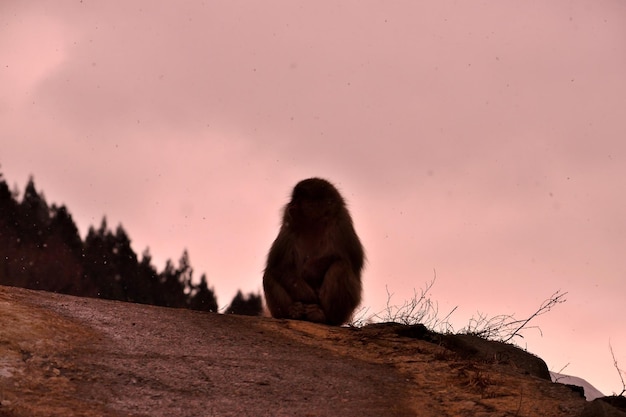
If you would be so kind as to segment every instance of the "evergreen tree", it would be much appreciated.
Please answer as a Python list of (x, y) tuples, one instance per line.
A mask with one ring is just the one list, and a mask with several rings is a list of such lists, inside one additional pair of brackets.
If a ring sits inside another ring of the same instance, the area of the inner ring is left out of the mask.
[(101, 298), (121, 300), (125, 299), (124, 293), (120, 284), (121, 277), (114, 261), (114, 256), (115, 238), (108, 228), (106, 218), (107, 217), (103, 217), (99, 230), (90, 227), (85, 241), (83, 263), (86, 277), (95, 285), (98, 290), (98, 296)]
[(50, 235), (58, 235), (62, 241), (66, 244), (79, 259), (82, 253), (83, 245), (78, 229), (67, 209), (64, 205), (58, 207), (53, 204), (51, 211), (51, 219), (49, 229)]
[(257, 316), (261, 315), (263, 309), (262, 304), (262, 299), (259, 294), (249, 293), (246, 298), (239, 289), (236, 295), (231, 302), (231, 303), (227, 310), (227, 314), (237, 314), (242, 315)]
[[(140, 262), (131, 245), (131, 239), (120, 224), (113, 233), (109, 228), (106, 217), (102, 218), (99, 228), (89, 227), (87, 235), (83, 241), (68, 209), (63, 205), (49, 207), (43, 194), (36, 190), (34, 179), (30, 177), (22, 198), (18, 203), (19, 192), (11, 192), (0, 172), (0, 267), (0, 284), (67, 293), (82, 296), (89, 296), (173, 307), (181, 307), (207, 311), (217, 311), (217, 302), (214, 290), (208, 286), (206, 276), (202, 275), (199, 285), (193, 285), (193, 271), (187, 249), (183, 253), (176, 268), (170, 260), (160, 274), (152, 264), (152, 258), (148, 249), (144, 251)], [(251, 294), (247, 299), (242, 296), (233, 304), (233, 312), (244, 311), (246, 305), (254, 304), (255, 296)]]
[(216, 297), (213, 288), (209, 288), (207, 284), (206, 274), (201, 275), (200, 283), (194, 288), (194, 292), (190, 300), (189, 304), (189, 308), (195, 310), (208, 311), (213, 312), (217, 312), (218, 306)]
[(185, 249), (179, 261), (179, 266), (177, 270), (178, 278), (183, 287), (183, 292), (186, 294), (190, 294), (192, 287), (193, 271), (190, 260), (189, 255), (187, 250)]
[(92, 296), (96, 294), (94, 285), (84, 278), (82, 258), (83, 244), (73, 219), (64, 206), (58, 207), (53, 205), (50, 211), (50, 222), (43, 245), (39, 248), (37, 256), (39, 271), (40, 289), (75, 295)]
[(181, 307), (187, 307), (187, 299), (185, 293), (185, 285), (181, 278), (181, 270), (176, 268), (171, 260), (167, 260), (164, 270), (160, 273), (160, 290), (164, 297), (164, 306), (180, 308)]
[(26, 240), (35, 242), (40, 245), (45, 238), (50, 219), (50, 212), (44, 196), (36, 191), (33, 177), (31, 176), (26, 187), (22, 201), (20, 205), (20, 217), (19, 221), (21, 232), (23, 233)]
[(122, 226), (118, 224), (112, 243), (113, 245), (111, 257), (111, 261), (116, 272), (116, 276), (122, 291), (123, 296), (122, 301), (143, 302), (146, 298), (146, 290), (139, 281), (139, 273), (137, 256), (131, 247), (131, 242), (126, 232)]
[(142, 254), (142, 258), (138, 265), (138, 274), (137, 279), (142, 290), (143, 298), (138, 298), (137, 302), (156, 305), (165, 305), (165, 298), (160, 289), (159, 275), (156, 269), (152, 264), (152, 258), (150, 254), (149, 248), (146, 248)]
[(0, 271), (0, 283), (6, 285), (15, 285), (17, 277), (14, 277), (12, 271), (16, 265), (19, 254), (17, 247), (18, 235), (17, 231), (18, 217), (18, 205), (8, 187), (8, 186), (0, 172), (0, 261), (2, 259)]
[(1, 173), (0, 174), (0, 236), (11, 236), (15, 235), (17, 226), (19, 222), (18, 215), (19, 207)]

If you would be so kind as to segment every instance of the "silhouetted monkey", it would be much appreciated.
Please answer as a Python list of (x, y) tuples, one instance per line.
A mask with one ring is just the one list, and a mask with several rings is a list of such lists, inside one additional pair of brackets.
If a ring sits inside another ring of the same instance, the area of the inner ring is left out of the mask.
[(273, 317), (303, 320), (340, 326), (346, 322), (360, 302), (362, 289), (361, 274), (364, 262), (364, 250), (355, 230), (344, 200), (336, 188), (328, 181), (318, 178), (311, 178), (299, 182), (293, 189), (291, 200), (285, 207), (280, 231), (269, 252), (263, 281), (266, 303)]

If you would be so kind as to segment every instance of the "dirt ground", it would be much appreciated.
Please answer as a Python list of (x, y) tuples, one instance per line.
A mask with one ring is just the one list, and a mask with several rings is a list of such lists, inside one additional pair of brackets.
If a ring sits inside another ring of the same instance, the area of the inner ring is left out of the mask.
[(303, 322), (206, 313), (68, 296), (0, 286), (0, 417), (59, 416), (351, 416), (579, 416), (587, 402), (571, 389), (537, 376), (533, 368), (494, 351), (485, 356), (465, 355), (448, 340), (423, 340), (394, 325), (369, 326), (362, 329), (332, 327)]

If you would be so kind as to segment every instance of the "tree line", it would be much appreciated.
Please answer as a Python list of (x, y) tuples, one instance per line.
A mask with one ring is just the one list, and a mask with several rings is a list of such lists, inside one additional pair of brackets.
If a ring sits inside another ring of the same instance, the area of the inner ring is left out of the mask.
[[(79, 296), (93, 297), (161, 306), (217, 312), (218, 306), (214, 289), (209, 286), (205, 273), (200, 276), (199, 282), (195, 282), (188, 252), (184, 251), (177, 264), (169, 259), (161, 272), (154, 268), (148, 247), (139, 258), (131, 247), (131, 240), (120, 223), (113, 232), (104, 216), (98, 228), (91, 226), (83, 241), (69, 211), (65, 206), (48, 205), (43, 194), (36, 191), (33, 177), (29, 179), (21, 199), (17, 190), (11, 191), (0, 172), (0, 284), (39, 290), (44, 290)], [(261, 295), (252, 293), (245, 296), (239, 291), (224, 312), (238, 314), (259, 315), (263, 309)]]

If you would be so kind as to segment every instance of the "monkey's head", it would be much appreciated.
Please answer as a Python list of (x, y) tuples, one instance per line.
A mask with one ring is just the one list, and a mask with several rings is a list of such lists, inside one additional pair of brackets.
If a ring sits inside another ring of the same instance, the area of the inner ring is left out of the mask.
[(337, 218), (338, 214), (345, 210), (345, 202), (336, 188), (329, 182), (320, 178), (311, 178), (300, 181), (293, 189), (291, 200), (287, 205), (285, 209), (285, 219), (291, 227), (298, 229), (303, 228), (315, 228), (326, 225), (330, 221)]

